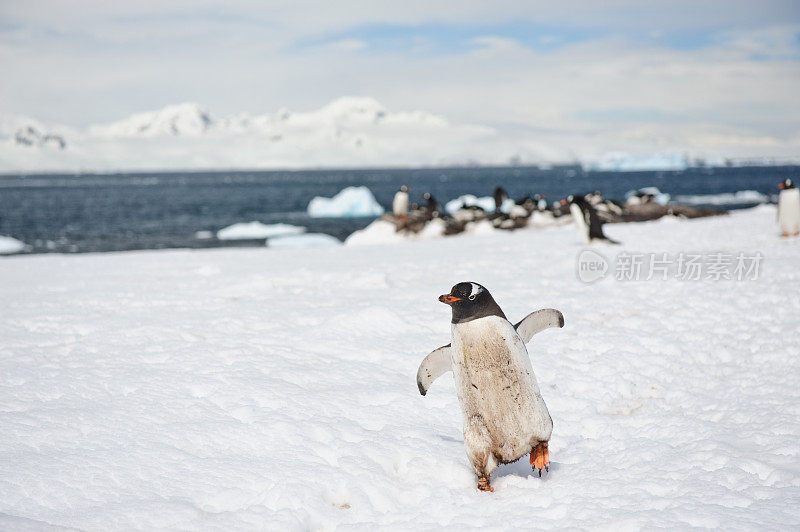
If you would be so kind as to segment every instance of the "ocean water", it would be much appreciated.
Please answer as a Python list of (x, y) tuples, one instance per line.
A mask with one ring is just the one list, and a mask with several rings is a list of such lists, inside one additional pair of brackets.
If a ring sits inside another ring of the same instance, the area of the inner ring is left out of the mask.
[(742, 191), (755, 191), (774, 200), (778, 183), (788, 176), (800, 182), (800, 166), (774, 167), (693, 168), (681, 171), (585, 172), (578, 167), (558, 167), (550, 169), (531, 167), (359, 170), (182, 172), (64, 175), (0, 175), (0, 235), (12, 236), (29, 244), (32, 252), (87, 252), (264, 244), (251, 241), (240, 242), (196, 239), (196, 231), (215, 231), (238, 222), (287, 223), (306, 227), (309, 232), (323, 232), (341, 239), (370, 223), (371, 219), (312, 219), (305, 214), (308, 203), (314, 196), (332, 196), (347, 186), (366, 185), (387, 210), (398, 187), (404, 183), (412, 188), (412, 201), (419, 201), (423, 192), (430, 192), (443, 203), (465, 193), (489, 197), (498, 184), (506, 188), (512, 198), (541, 192), (552, 202), (569, 194), (600, 190), (609, 198), (623, 199), (627, 191), (652, 185), (673, 196), (692, 197), (693, 204), (725, 208), (745, 208), (759, 201), (753, 194), (735, 194)]

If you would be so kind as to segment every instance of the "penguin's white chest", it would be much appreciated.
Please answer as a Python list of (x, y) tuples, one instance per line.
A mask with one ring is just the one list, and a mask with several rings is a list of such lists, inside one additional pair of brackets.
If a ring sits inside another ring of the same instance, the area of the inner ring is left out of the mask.
[(570, 206), (570, 211), (577, 226), (586, 244), (590, 243), (589, 228), (587, 223), (582, 209), (576, 204), (572, 203)]
[(779, 195), (778, 205), (779, 211), (779, 221), (782, 233), (794, 234), (800, 231), (800, 188), (792, 188), (787, 190), (782, 190)]
[(499, 461), (512, 461), (527, 453), (540, 441), (548, 441), (552, 430), (552, 421), (540, 393), (526, 348), (513, 326), (505, 318), (491, 316), (452, 325), (452, 366), (459, 400), (464, 418), (465, 444), (469, 445), (488, 447)]
[(393, 214), (396, 216), (405, 216), (408, 214), (409, 202), (409, 197), (407, 193), (403, 192), (397, 192), (393, 200)]

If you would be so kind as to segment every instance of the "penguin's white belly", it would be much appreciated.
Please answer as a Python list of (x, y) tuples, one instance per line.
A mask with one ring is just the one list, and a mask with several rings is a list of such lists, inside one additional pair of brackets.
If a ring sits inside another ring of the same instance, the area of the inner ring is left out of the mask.
[(779, 210), (779, 221), (782, 233), (794, 234), (800, 231), (800, 189), (796, 188), (780, 191), (778, 204)]
[(401, 192), (397, 192), (393, 200), (393, 214), (399, 217), (408, 215), (409, 202), (409, 198), (407, 193)]
[(452, 325), (452, 367), (464, 419), (464, 436), (469, 455), (477, 455), (488, 450), (500, 463), (514, 461), (530, 451), (539, 441), (548, 441), (552, 431), (552, 421), (542, 397), (524, 344), (511, 324), (505, 319), (495, 316), (490, 316)]
[(572, 203), (570, 206), (570, 211), (577, 226), (584, 240), (584, 242), (588, 244), (590, 241), (589, 232), (589, 228), (586, 222), (582, 209), (576, 204)]

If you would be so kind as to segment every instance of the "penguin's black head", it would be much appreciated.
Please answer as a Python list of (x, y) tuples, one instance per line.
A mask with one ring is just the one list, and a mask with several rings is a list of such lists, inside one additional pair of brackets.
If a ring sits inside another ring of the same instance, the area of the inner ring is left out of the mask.
[(439, 297), (439, 301), (450, 305), (452, 309), (452, 323), (461, 323), (488, 316), (498, 316), (506, 319), (504, 314), (487, 289), (477, 283), (471, 282), (462, 282), (453, 286), (449, 294), (445, 294)]
[(579, 204), (587, 202), (585, 196), (581, 195), (571, 195), (567, 197), (567, 202), (570, 203), (575, 203)]
[(779, 188), (783, 190), (792, 189), (790, 188), (795, 188), (795, 186), (793, 182), (790, 178), (786, 178), (783, 182), (779, 184)]

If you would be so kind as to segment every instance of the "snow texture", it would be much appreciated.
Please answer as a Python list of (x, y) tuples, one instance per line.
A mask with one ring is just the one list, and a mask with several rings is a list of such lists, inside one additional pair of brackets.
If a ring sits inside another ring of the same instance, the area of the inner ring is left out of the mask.
[[(15, 256), (1, 259), (0, 382), (0, 529), (7, 530), (299, 530), (599, 528), (603, 529), (706, 528), (754, 530), (795, 529), (800, 523), (800, 402), (798, 340), (800, 240), (779, 238), (774, 207), (764, 206), (722, 217), (614, 225), (614, 234), (625, 246), (597, 245), (593, 250), (610, 258), (620, 252), (761, 252), (764, 256), (760, 278), (749, 281), (603, 281), (583, 285), (574, 274), (581, 242), (573, 226), (367, 247), (183, 250), (107, 254)], [(449, 309), (435, 299), (464, 279), (485, 284), (513, 322), (538, 308), (553, 307), (564, 312), (566, 327), (542, 332), (528, 346), (540, 386), (554, 421), (549, 474), (533, 475), (526, 459), (501, 467), (491, 476), (495, 493), (479, 493), (464, 450), (459, 409), (451, 375), (443, 375), (424, 398), (416, 390), (415, 370), (428, 352), (450, 341)]]
[(301, 234), (305, 231), (304, 227), (280, 223), (276, 224), (264, 224), (257, 221), (253, 221), (248, 223), (237, 223), (222, 229), (217, 232), (217, 239), (222, 240), (264, 239), (277, 236)]
[(347, 218), (381, 216), (385, 210), (376, 200), (369, 188), (365, 186), (345, 187), (332, 198), (316, 197), (309, 202), (307, 212), (310, 217), (323, 218)]
[(0, 235), (0, 254), (11, 254), (18, 253), (24, 250), (26, 246), (24, 242), (8, 236), (4, 236)]
[(342, 244), (338, 239), (330, 235), (322, 233), (305, 233), (307, 234), (291, 235), (274, 237), (268, 240), (268, 247), (273, 248), (295, 248), (318, 247), (338, 246)]

